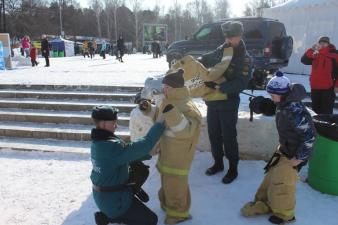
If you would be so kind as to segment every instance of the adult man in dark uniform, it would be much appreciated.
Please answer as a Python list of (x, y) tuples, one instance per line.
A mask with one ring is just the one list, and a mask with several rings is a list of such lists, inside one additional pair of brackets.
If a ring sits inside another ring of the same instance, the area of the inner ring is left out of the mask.
[(226, 39), (224, 44), (212, 52), (202, 56), (201, 63), (208, 68), (213, 67), (222, 61), (224, 48), (231, 46), (235, 50), (229, 68), (223, 73), (226, 81), (219, 85), (213, 82), (205, 82), (206, 86), (224, 94), (224, 98), (221, 100), (217, 99), (215, 100), (209, 99), (206, 101), (207, 109), (207, 117), (209, 137), (211, 145), (212, 153), (214, 160), (214, 165), (208, 169), (207, 168), (206, 174), (210, 176), (215, 174), (224, 170), (223, 157), (225, 155), (229, 161), (229, 170), (222, 180), (222, 182), (226, 184), (230, 183), (237, 178), (238, 174), (237, 166), (238, 166), (239, 157), (236, 126), (238, 118), (238, 111), (240, 100), (239, 93), (246, 88), (249, 80), (250, 66), (251, 62), (250, 58), (247, 54), (245, 44), (242, 38), (244, 30), (241, 22), (232, 22), (234, 21), (222, 24), (222, 30)]
[(117, 127), (117, 114), (118, 110), (108, 106), (101, 106), (93, 108), (92, 117), (96, 126), (91, 133), (92, 140), (91, 151), (91, 158), (93, 167), (91, 175), (91, 180), (93, 184), (93, 197), (100, 211), (95, 213), (95, 220), (97, 225), (106, 225), (110, 223), (122, 223), (128, 225), (156, 225), (158, 220), (156, 215), (141, 202), (147, 202), (149, 199), (148, 195), (141, 189), (142, 184), (145, 182), (149, 174), (148, 167), (143, 164), (140, 160), (148, 155), (160, 138), (164, 130), (163, 120), (161, 115), (145, 137), (131, 143), (126, 143), (114, 134)]

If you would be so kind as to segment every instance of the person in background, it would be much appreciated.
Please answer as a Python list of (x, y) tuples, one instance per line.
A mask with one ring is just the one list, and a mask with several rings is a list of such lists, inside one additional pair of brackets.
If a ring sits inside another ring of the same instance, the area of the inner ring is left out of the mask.
[(100, 54), (103, 58), (104, 60), (106, 58), (105, 54), (106, 56), (107, 45), (105, 41), (104, 41), (101, 46), (100, 53)]
[(88, 41), (84, 41), (83, 44), (83, 55), (85, 59), (86, 55), (89, 59), (90, 58), (89, 49), (89, 42)]
[(91, 132), (92, 143), (91, 148), (92, 171), (90, 176), (93, 186), (93, 196), (96, 204), (101, 212), (95, 212), (95, 220), (97, 225), (106, 225), (110, 223), (122, 223), (128, 225), (156, 225), (158, 221), (156, 214), (150, 210), (147, 206), (141, 203), (149, 201), (149, 196), (145, 193), (141, 187), (146, 180), (149, 174), (149, 169), (141, 162), (143, 158), (148, 156), (149, 153), (157, 143), (165, 129), (163, 116), (160, 115), (146, 136), (130, 143), (125, 142), (115, 134), (118, 119), (117, 116), (118, 110), (109, 106), (96, 106), (92, 112), (92, 118), (96, 127)]
[(120, 35), (119, 39), (117, 41), (117, 58), (120, 62), (124, 62), (122, 58), (124, 54), (125, 47), (124, 44), (124, 40), (122, 35)]
[[(310, 62), (312, 66), (310, 80), (311, 92), (312, 108), (316, 114), (332, 114), (333, 112), (334, 104), (336, 96), (335, 91), (338, 87), (337, 76), (338, 57), (338, 53), (334, 45), (330, 43), (330, 38), (324, 36), (319, 39), (318, 43), (314, 44), (313, 47), (308, 49), (303, 57), (306, 57)], [(336, 67), (336, 70), (333, 69)]]
[(276, 126), (279, 137), (279, 146), (265, 168), (265, 176), (263, 181), (257, 191), (254, 201), (246, 204), (241, 210), (242, 216), (249, 217), (265, 214), (272, 214), (268, 220), (274, 224), (280, 224), (290, 223), (295, 221), (296, 196), (296, 186), (299, 179), (298, 173), (302, 167), (306, 164), (313, 150), (316, 132), (311, 116), (306, 107), (301, 101), (307, 96), (305, 88), (300, 84), (291, 84), (288, 78), (284, 76), (282, 72), (277, 72), (275, 77), (270, 80), (267, 86), (267, 92), (270, 94), (273, 101), (277, 106), (276, 115)]
[(24, 52), (26, 56), (26, 58), (28, 58), (30, 54), (29, 55), (30, 51), (30, 40), (28, 36), (24, 36), (21, 41), (21, 44)]
[(45, 67), (49, 67), (50, 66), (49, 57), (50, 51), (48, 39), (46, 35), (42, 35), (42, 39), (41, 46), (42, 55), (45, 59), (46, 64)]
[(37, 50), (34, 45), (33, 43), (31, 46), (30, 52), (30, 56), (32, 64), (32, 67), (39, 65), (38, 64), (37, 60), (36, 62), (37, 56)]

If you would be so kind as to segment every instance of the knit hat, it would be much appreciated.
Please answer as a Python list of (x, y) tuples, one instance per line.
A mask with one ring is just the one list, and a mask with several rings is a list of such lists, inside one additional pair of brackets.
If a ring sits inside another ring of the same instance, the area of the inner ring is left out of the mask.
[(268, 82), (267, 87), (266, 89), (268, 93), (273, 94), (281, 95), (286, 94), (289, 90), (290, 81), (281, 71), (277, 71), (275, 76)]
[(173, 88), (180, 88), (184, 87), (184, 79), (183, 77), (184, 71), (183, 69), (179, 69), (179, 70), (172, 72), (168, 73), (164, 78), (162, 82), (162, 84), (165, 84)]
[(91, 118), (92, 116), (92, 119), (103, 121), (116, 121), (117, 119), (117, 115), (119, 110), (116, 108), (109, 106), (95, 106), (92, 111)]
[(239, 21), (230, 21), (223, 23), (221, 26), (221, 28), (225, 37), (229, 38), (238, 36), (242, 36), (244, 32), (244, 28), (242, 23)]
[(326, 36), (322, 36), (321, 38), (320, 36), (318, 43), (322, 42), (326, 42), (326, 43), (330, 44), (330, 38)]

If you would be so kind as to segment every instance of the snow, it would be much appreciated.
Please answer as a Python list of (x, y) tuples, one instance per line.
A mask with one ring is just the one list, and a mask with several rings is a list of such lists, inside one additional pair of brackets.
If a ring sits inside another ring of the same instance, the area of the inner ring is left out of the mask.
[[(13, 225), (34, 225), (38, 224), (59, 225), (94, 225), (93, 213), (97, 210), (91, 194), (91, 183), (89, 178), (91, 169), (89, 155), (81, 155), (73, 154), (0, 151), (0, 160), (1, 193), (0, 198), (0, 224)], [(212, 225), (225, 224), (238, 225), (246, 224), (257, 225), (268, 225), (267, 216), (247, 219), (240, 216), (240, 208), (248, 201), (252, 200), (256, 190), (263, 178), (263, 168), (266, 162), (260, 161), (241, 161), (239, 165), (239, 178), (232, 184), (226, 186), (220, 182), (224, 173), (210, 177), (204, 175), (204, 171), (212, 162), (210, 153), (202, 152), (197, 152), (192, 167), (190, 177), (190, 185), (192, 193), (192, 204), (191, 213), (194, 219), (183, 224), (192, 225)], [(337, 225), (338, 197), (331, 196), (319, 193), (303, 182), (299, 182), (297, 193), (297, 206), (296, 211), (297, 225)], [(156, 162), (156, 156), (150, 161), (145, 162), (151, 165), (149, 178), (144, 187), (151, 199), (147, 204), (159, 217), (159, 225), (163, 225), (165, 215), (160, 209), (157, 193), (160, 186), (160, 177), (154, 166)], [(306, 167), (301, 174), (301, 179), (305, 181)]]
[[(82, 56), (63, 58), (50, 58), (51, 67), (44, 67), (44, 58), (39, 58), (40, 64), (38, 67), (24, 66), (18, 66), (14, 69), (1, 74), (0, 79), (0, 84), (41, 84), (64, 85), (98, 85), (102, 86), (117, 85), (134, 85), (143, 86), (146, 77), (157, 75), (165, 73), (168, 68), (168, 65), (163, 56), (161, 59), (154, 59), (148, 55), (137, 54), (135, 55), (126, 55), (124, 58), (125, 63), (121, 63), (114, 59), (116, 57), (109, 56), (104, 60), (97, 55), (93, 59), (85, 58)], [(17, 64), (17, 61), (12, 64)]]
[[(67, 148), (69, 152), (77, 152), (69, 149), (82, 148), (81, 154), (67, 153), (55, 153), (22, 152), (7, 150), (0, 151), (0, 175), (1, 179), (0, 188), (0, 224), (13, 225), (34, 225), (38, 224), (59, 225), (94, 225), (93, 214), (97, 209), (91, 195), (91, 185), (89, 177), (91, 169), (91, 165), (88, 150), (89, 142), (80, 144), (67, 142), (59, 142), (55, 148)], [(51, 67), (47, 68), (41, 66), (43, 59), (38, 67), (18, 66), (18, 60), (14, 63), (17, 67), (0, 75), (0, 84), (13, 84), (72, 85), (90, 85), (105, 86), (110, 85), (133, 86), (142, 86), (147, 77), (159, 75), (165, 73), (168, 67), (164, 57), (160, 59), (153, 59), (147, 55), (125, 55), (125, 63), (120, 63), (110, 56), (105, 60), (97, 56), (93, 60), (79, 56), (68, 58), (51, 58)], [(194, 220), (184, 223), (188, 225), (212, 225), (225, 224), (238, 225), (243, 224), (260, 225), (269, 224), (266, 216), (251, 219), (241, 218), (239, 211), (243, 204), (252, 199), (263, 177), (264, 161), (240, 161), (240, 176), (233, 184), (226, 186), (220, 182), (224, 173), (211, 177), (204, 176), (205, 169), (211, 165), (212, 160), (210, 152), (197, 152), (191, 171), (190, 180), (192, 195), (192, 204), (191, 213)], [(266, 156), (272, 153), (277, 145), (277, 139), (274, 118), (255, 114), (253, 123), (249, 122), (248, 103), (249, 96), (241, 95), (241, 102), (238, 125), (238, 137), (241, 153), (247, 155)], [(297, 196), (297, 225), (337, 225), (338, 197), (329, 196), (315, 191), (304, 182), (299, 182)], [(160, 209), (157, 194), (160, 184), (159, 175), (154, 166), (156, 162), (156, 156), (149, 163), (151, 167), (150, 177), (144, 187), (150, 195), (151, 199), (147, 205), (159, 216), (159, 225), (163, 224), (164, 214)], [(193, 100), (203, 114), (202, 132), (200, 138), (199, 151), (210, 149), (206, 125), (206, 106), (201, 99)], [(296, 75), (286, 75), (294, 82), (302, 83), (309, 91), (308, 82), (308, 76)], [(53, 146), (52, 141), (38, 143), (33, 139), (25, 144), (36, 145), (49, 144)], [(47, 113), (42, 110), (23, 110), (22, 113)], [(255, 95), (267, 96), (265, 91), (254, 91)], [(9, 142), (19, 142), (24, 144), (22, 139), (13, 139)], [(303, 181), (306, 176), (306, 168), (301, 175)], [(87, 116), (89, 112), (80, 112), (80, 116)], [(51, 100), (51, 103), (63, 103), (63, 101)], [(86, 101), (79, 101), (79, 104), (90, 104)], [(55, 115), (64, 113), (55, 111)], [(20, 65), (24, 64), (21, 58)]]

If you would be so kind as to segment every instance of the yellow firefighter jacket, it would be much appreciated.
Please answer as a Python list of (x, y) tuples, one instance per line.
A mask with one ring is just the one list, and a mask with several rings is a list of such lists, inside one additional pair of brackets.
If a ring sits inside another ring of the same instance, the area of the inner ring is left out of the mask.
[(182, 88), (173, 88), (168, 91), (168, 96), (162, 103), (159, 109), (160, 113), (168, 104), (172, 104), (174, 108), (164, 114), (165, 122), (168, 127), (165, 132), (160, 141), (160, 151), (157, 166), (159, 173), (183, 176), (187, 176), (191, 165), (200, 133), (201, 121), (201, 114), (189, 96), (189, 89), (186, 87)]

